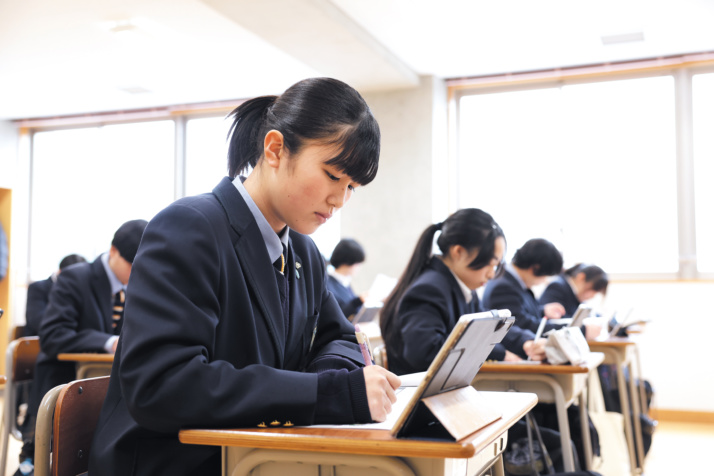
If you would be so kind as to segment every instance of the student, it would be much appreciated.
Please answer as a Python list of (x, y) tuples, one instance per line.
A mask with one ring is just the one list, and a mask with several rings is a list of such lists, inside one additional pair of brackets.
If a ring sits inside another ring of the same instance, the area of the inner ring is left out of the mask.
[(580, 304), (593, 298), (599, 293), (606, 294), (609, 281), (608, 276), (603, 269), (597, 266), (580, 263), (573, 266), (563, 272), (552, 281), (548, 285), (539, 299), (540, 303), (559, 302), (564, 306), (566, 317), (572, 317)]
[(327, 288), (335, 297), (340, 307), (345, 315), (350, 318), (356, 314), (362, 306), (366, 298), (366, 294), (360, 295), (356, 295), (350, 285), (351, 280), (361, 265), (365, 260), (365, 253), (363, 248), (355, 239), (341, 239), (334, 249), (330, 261), (332, 268), (328, 272)]
[(40, 325), (39, 332), (41, 350), (36, 363), (33, 383), (28, 404), (28, 416), (23, 434), (24, 445), (21, 455), (21, 466), (15, 476), (29, 474), (33, 471), (34, 443), (34, 426), (38, 408), (45, 393), (58, 385), (67, 383), (75, 379), (75, 365), (70, 362), (61, 362), (57, 360), (58, 353), (99, 352), (114, 353), (122, 323), (122, 297), (132, 269), (132, 264), (147, 222), (143, 220), (131, 220), (121, 225), (114, 235), (109, 251), (102, 254), (92, 263), (80, 263), (65, 269), (59, 274), (50, 294), (49, 301)]
[[(350, 86), (330, 78), (313, 78), (296, 83), (281, 95), (252, 98), (234, 110), (229, 147), (229, 174), (210, 193), (178, 200), (159, 213), (150, 221), (139, 249), (127, 295), (126, 316), (106, 398), (94, 436), (89, 468), (89, 475), (220, 475), (221, 449), (180, 444), (177, 433), (184, 427), (258, 427), (384, 421), (391, 408), (400, 379), (379, 366), (365, 366), (352, 327), (327, 289), (324, 260), (309, 235), (349, 200), (356, 186), (370, 184), (377, 172), (380, 143), (379, 127), (363, 98)], [(253, 170), (246, 179), (238, 175), (251, 166)]]
[[(543, 316), (552, 319), (561, 317), (566, 313), (563, 305), (559, 303), (547, 303), (540, 306), (533, 293), (532, 288), (544, 283), (548, 277), (557, 274), (561, 271), (563, 262), (561, 254), (552, 243), (544, 239), (531, 239), (526, 242), (514, 255), (510, 264), (506, 265), (504, 274), (486, 285), (483, 295), (483, 303), (486, 308), (501, 309), (509, 309), (515, 318), (515, 325), (521, 328), (536, 332)], [(559, 326), (548, 323), (545, 328), (546, 331)]]
[[(442, 346), (461, 315), (482, 311), (475, 291), (496, 275), (501, 265), (506, 247), (505, 237), (502, 230), (489, 214), (478, 209), (470, 208), (457, 211), (441, 223), (431, 225), (422, 233), (406, 268), (382, 309), (380, 323), (383, 338), (386, 346), (390, 370), (399, 375), (426, 370)], [(510, 349), (527, 354), (526, 349), (537, 359), (544, 358), (544, 341), (534, 346), (532, 333), (513, 328), (504, 339), (504, 346), (498, 345), (491, 358), (502, 360), (521, 360)], [(434, 236), (441, 232), (436, 242), (442, 254), (431, 256)]]
[(85, 263), (87, 259), (77, 254), (71, 254), (64, 257), (59, 264), (59, 268), (46, 279), (34, 282), (28, 286), (26, 311), (26, 323), (23, 336), (25, 337), (38, 335), (40, 324), (49, 300), (49, 295), (53, 285), (56, 281), (58, 276), (64, 268), (77, 263)]

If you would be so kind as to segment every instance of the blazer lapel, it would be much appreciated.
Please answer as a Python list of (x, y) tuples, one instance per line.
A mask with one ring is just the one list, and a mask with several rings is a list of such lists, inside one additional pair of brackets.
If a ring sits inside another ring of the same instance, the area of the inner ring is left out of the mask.
[(100, 257), (91, 264), (91, 270), (93, 277), (90, 284), (93, 295), (99, 311), (98, 321), (99, 329), (105, 333), (111, 334), (112, 304), (112, 297), (110, 283)]
[(289, 353), (286, 357), (286, 362), (292, 361), (296, 354), (298, 358), (302, 358), (302, 343), (308, 318), (314, 314), (314, 310), (307, 308), (307, 304), (306, 281), (305, 277), (306, 271), (303, 266), (303, 259), (295, 253), (291, 240), (289, 257), (287, 265), (289, 270), (289, 291), (290, 295), (289, 300), (290, 305), (289, 320), (288, 345), (287, 348)]
[(284, 361), (285, 337), (285, 332), (278, 288), (274, 271), (258, 226), (253, 216), (242, 197), (228, 178), (224, 178), (213, 191), (225, 210), (232, 228), (238, 233), (239, 237), (234, 246), (240, 263), (245, 273), (248, 286), (252, 289), (257, 304), (261, 314), (265, 321), (282, 366)]

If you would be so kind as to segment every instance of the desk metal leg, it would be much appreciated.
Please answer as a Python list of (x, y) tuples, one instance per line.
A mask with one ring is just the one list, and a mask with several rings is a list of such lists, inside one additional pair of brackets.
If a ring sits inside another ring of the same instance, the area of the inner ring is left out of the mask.
[(616, 363), (616, 370), (620, 399), (621, 408), (623, 416), (625, 433), (627, 443), (630, 462), (630, 466), (632, 474), (638, 474), (638, 469), (635, 457), (635, 447), (632, 426), (632, 421), (630, 417), (630, 407), (628, 401), (628, 394), (624, 371), (626, 366), (618, 354), (613, 352), (609, 355), (613, 356)]
[(640, 406), (642, 413), (648, 408), (647, 403), (647, 398), (642, 370), (641, 362), (640, 358), (639, 347), (635, 345), (634, 349), (635, 359), (636, 357), (637, 377), (639, 390), (640, 400)]
[(640, 418), (641, 411), (639, 403), (640, 401), (636, 387), (636, 378), (631, 360), (628, 366), (630, 375), (629, 390), (629, 394), (632, 405), (632, 411), (634, 423), (634, 433), (636, 445), (636, 449), (639, 462), (638, 469), (643, 470), (644, 466), (644, 449), (642, 437), (641, 421)]
[(492, 476), (505, 476), (505, 473), (503, 459), (503, 455), (501, 452), (491, 468), (492, 472)]
[(580, 393), (579, 402), (580, 409), (579, 407), (581, 425), (582, 441), (585, 459), (584, 465), (585, 469), (590, 470), (592, 469), (592, 459), (593, 459), (591, 438), (589, 426), (589, 418), (587, 408), (587, 403), (586, 390)]
[[(498, 385), (502, 389), (497, 391), (523, 391), (518, 389), (520, 382), (531, 382), (538, 383), (540, 388), (545, 387), (549, 389), (552, 393), (556, 411), (560, 435), (564, 467), (566, 472), (570, 472), (575, 471), (574, 457), (572, 452), (571, 439), (569, 428), (569, 421), (566, 410), (568, 406), (561, 386), (556, 379), (548, 375), (538, 374), (518, 374), (517, 380), (512, 380), (513, 375), (501, 374), (494, 373), (492, 374), (478, 374), (473, 384), (479, 390), (479, 383), (487, 381)], [(526, 391), (534, 391), (530, 389)]]

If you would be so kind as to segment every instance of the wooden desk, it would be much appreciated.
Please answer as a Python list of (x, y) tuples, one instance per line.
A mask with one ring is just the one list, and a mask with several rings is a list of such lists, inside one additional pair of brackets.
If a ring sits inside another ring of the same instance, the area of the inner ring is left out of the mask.
[[(641, 410), (645, 405), (644, 387), (640, 379), (640, 388), (636, 390), (636, 382), (640, 373), (635, 371), (634, 363), (636, 362), (638, 371), (640, 364), (636, 342), (628, 337), (613, 337), (605, 340), (598, 340), (588, 341), (591, 350), (601, 352), (605, 355), (604, 363), (614, 365), (616, 369), (621, 408), (623, 416), (625, 433), (630, 461), (630, 465), (633, 474), (642, 473), (644, 469), (644, 448), (642, 438), (640, 416)], [(625, 375), (629, 371), (629, 390), (627, 385)], [(631, 407), (634, 418), (629, 418)], [(632, 423), (634, 419), (634, 432)], [(637, 452), (637, 459), (634, 457)]]
[(555, 404), (563, 453), (564, 471), (575, 471), (575, 464), (570, 443), (569, 420), (567, 416), (567, 409), (577, 398), (579, 401), (583, 444), (586, 458), (585, 467), (591, 470), (592, 462), (592, 449), (587, 415), (586, 389), (590, 372), (595, 370), (604, 360), (604, 354), (592, 351), (586, 363), (582, 365), (554, 365), (537, 363), (488, 362), (482, 366), (472, 384), (477, 390), (531, 392), (536, 393), (540, 402)]
[(110, 375), (114, 354), (102, 353), (62, 353), (57, 356), (58, 361), (72, 361), (76, 363), (76, 378), (80, 379)]
[[(493, 465), (497, 475), (503, 475), (502, 453), (507, 444), (507, 430), (536, 405), (538, 399), (532, 394), (482, 392), (483, 396), (502, 411), (502, 417), (459, 442), (398, 439), (391, 436), (388, 430), (358, 429), (347, 426), (343, 428), (288, 428), (213, 430), (183, 430), (178, 433), (181, 443), (223, 446), (223, 476), (247, 476), (256, 466), (265, 465), (260, 471), (261, 476), (283, 474), (299, 475), (312, 474), (334, 474), (334, 466), (344, 466), (359, 468), (358, 474), (365, 476), (370, 474), (419, 475), (479, 475)], [(331, 468), (320, 470), (320, 465)]]

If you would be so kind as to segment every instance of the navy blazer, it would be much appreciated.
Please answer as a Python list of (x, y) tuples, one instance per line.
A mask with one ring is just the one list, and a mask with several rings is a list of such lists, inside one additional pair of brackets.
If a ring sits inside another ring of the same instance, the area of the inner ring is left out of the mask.
[(384, 341), (387, 350), (389, 370), (399, 375), (428, 370), (429, 366), (458, 320), (462, 315), (476, 312), (478, 308), (478, 300), (476, 294), (471, 302), (467, 303), (462, 290), (453, 274), (440, 258), (434, 256), (423, 271), (410, 286), (400, 300), (394, 319), (394, 331), (392, 341)]
[[(389, 370), (399, 375), (409, 373), (425, 371), (462, 315), (484, 311), (477, 295), (474, 291), (472, 301), (467, 303), (462, 290), (449, 268), (438, 258), (433, 258), (426, 268), (407, 290), (401, 300), (395, 318), (395, 329), (399, 329), (390, 342), (385, 342), (389, 361)], [(532, 332), (512, 326), (502, 341), (495, 345), (488, 358), (492, 360), (504, 360), (506, 349), (525, 358), (523, 344), (534, 337)]]
[(112, 296), (110, 283), (100, 257), (91, 263), (81, 263), (68, 267), (59, 274), (50, 294), (49, 301), (39, 329), (41, 351), (38, 357), (35, 368), (35, 376), (28, 405), (28, 413), (35, 415), (44, 394), (55, 386), (75, 380), (75, 363), (57, 361), (56, 356), (60, 353), (71, 353), (90, 352), (105, 353), (104, 345), (113, 334), (112, 327)]
[(540, 304), (543, 305), (553, 302), (561, 303), (564, 307), (567, 314), (563, 317), (573, 317), (579, 306), (580, 302), (567, 280), (566, 275), (563, 273), (555, 278), (547, 287), (539, 299)]
[(345, 316), (350, 317), (356, 314), (363, 305), (361, 298), (355, 294), (351, 287), (344, 287), (337, 279), (332, 276), (328, 276), (327, 281), (327, 289), (333, 294), (337, 301)]
[[(291, 230), (287, 265), (290, 287), (288, 328), (283, 318), (274, 269), (256, 221), (231, 180), (226, 177), (210, 194), (180, 199), (156, 215), (147, 226), (135, 260), (127, 292), (123, 327), (107, 394), (94, 437), (88, 474), (95, 476), (220, 474), (220, 448), (180, 444), (177, 431), (189, 427), (254, 427), (264, 425), (306, 425), (321, 421), (344, 423), (370, 420), (362, 370), (308, 373), (325, 369), (358, 369), (363, 365), (353, 328), (325, 286), (325, 262), (311, 239)], [(328, 388), (337, 390), (329, 396), (319, 393)], [(328, 398), (333, 402), (326, 407), (316, 405)], [(322, 385), (327, 378), (332, 385)]]
[(51, 277), (31, 283), (28, 287), (27, 295), (26, 314), (26, 322), (23, 336), (35, 336), (39, 335), (39, 330), (42, 318), (49, 301), (49, 295), (54, 283)]
[[(515, 325), (523, 329), (527, 329), (535, 333), (543, 316), (543, 310), (531, 291), (523, 288), (520, 282), (510, 272), (506, 271), (501, 276), (490, 281), (486, 284), (483, 295), (483, 305), (488, 309), (509, 309), (515, 318)], [(563, 325), (554, 325), (548, 322), (545, 327), (545, 331), (561, 327)]]

